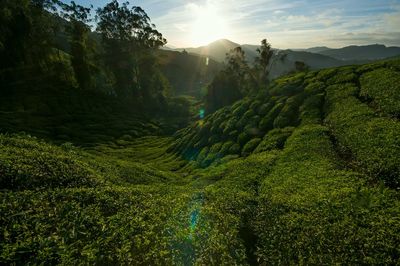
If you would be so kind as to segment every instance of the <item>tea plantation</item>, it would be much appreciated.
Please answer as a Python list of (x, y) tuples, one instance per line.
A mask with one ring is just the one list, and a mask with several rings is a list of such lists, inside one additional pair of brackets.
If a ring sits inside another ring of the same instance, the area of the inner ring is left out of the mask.
[(360, 66), (351, 66), (297, 74), (275, 80), (268, 89), (217, 111), (176, 132), (172, 137), (149, 136), (139, 138), (125, 137), (99, 140), (93, 145), (76, 147), (70, 143), (57, 145), (25, 134), (0, 134), (0, 265), (74, 265), (78, 264), (123, 265), (398, 265), (400, 258), (400, 60), (391, 60)]

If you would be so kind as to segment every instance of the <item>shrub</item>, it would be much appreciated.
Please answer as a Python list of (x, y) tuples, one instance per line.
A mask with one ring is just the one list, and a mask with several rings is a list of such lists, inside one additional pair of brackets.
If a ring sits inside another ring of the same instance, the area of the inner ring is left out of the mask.
[(244, 132), (243, 132), (241, 133), (240, 133), (237, 139), (237, 143), (241, 145), (242, 146), (246, 144), (251, 138), (251, 137), (248, 133)]
[(247, 142), (244, 146), (242, 150), (242, 156), (247, 156), (251, 154), (257, 147), (261, 141), (261, 139), (259, 138), (255, 138)]
[(276, 79), (274, 85), (270, 90), (270, 94), (273, 95), (293, 95), (298, 93), (302, 91), (303, 90), (303, 86), (302, 86), (304, 79), (305, 74), (301, 73), (287, 77)]
[(241, 117), (248, 109), (249, 103), (246, 101), (239, 101), (240, 105), (234, 109), (232, 113), (233, 113), (233, 115), (237, 117)]
[(211, 136), (208, 140), (208, 145), (212, 145), (220, 141), (221, 140), (221, 136), (219, 134), (215, 134)]
[(370, 108), (352, 96), (348, 96), (353, 90), (344, 89), (345, 86), (334, 86), (327, 89), (327, 115), (325, 122), (329, 125), (342, 148), (350, 151), (354, 159), (354, 163), (360, 171), (364, 172), (371, 176), (381, 179), (391, 186), (397, 187), (399, 183), (400, 171), (400, 149), (396, 148), (400, 146), (400, 122), (387, 118), (378, 118)]
[(274, 107), (274, 103), (273, 101), (269, 101), (269, 102), (262, 105), (260, 107), (258, 111), (258, 113), (260, 116), (264, 116)]
[(319, 71), (316, 77), (317, 80), (324, 82), (335, 75), (337, 73), (337, 69), (333, 68), (334, 69), (326, 69)]
[(229, 154), (240, 154), (241, 148), (239, 144), (235, 143), (230, 147), (229, 152)]
[(279, 129), (274, 129), (268, 132), (264, 137), (258, 146), (254, 151), (254, 153), (259, 153), (276, 149), (283, 149), (285, 143), (288, 137), (290, 137), (294, 129), (293, 127), (289, 127), (285, 128)]
[(335, 74), (335, 75), (327, 80), (326, 84), (329, 85), (344, 83), (350, 83), (357, 82), (358, 78), (358, 77), (354, 72), (354, 67), (347, 67), (343, 68), (340, 68)]
[(236, 125), (238, 121), (239, 120), (235, 117), (231, 117), (227, 122), (225, 125), (225, 128), (223, 130), (223, 134), (226, 135), (227, 135), (232, 131), (236, 129)]
[(220, 152), (222, 155), (222, 156), (226, 155), (230, 153), (230, 149), (235, 143), (232, 141), (229, 141), (225, 142), (222, 146), (220, 150)]
[(77, 188), (61, 190), (33, 191), (0, 194), (0, 223), (5, 234), (0, 244), (1, 256), (1, 264), (42, 264), (49, 265), (102, 264), (107, 265), (130, 264), (138, 264), (148, 265), (164, 263), (173, 264), (176, 256), (184, 256), (182, 251), (171, 252), (169, 247), (185, 240), (176, 236), (180, 234), (184, 235), (188, 229), (187, 218), (190, 214), (187, 205), (191, 200), (190, 194), (181, 189), (169, 187), (147, 187), (135, 188), (110, 187), (106, 188)]
[(198, 156), (197, 157), (196, 161), (200, 164), (205, 160), (207, 156), (209, 151), (209, 147), (204, 147), (200, 152)]
[(255, 114), (261, 105), (263, 103), (259, 100), (254, 100), (251, 104), (249, 108), (255, 112)]
[(273, 125), (274, 128), (283, 128), (289, 126), (294, 126), (298, 124), (298, 119), (299, 107), (302, 102), (304, 98), (304, 94), (298, 94), (298, 95), (290, 97), (286, 102), (284, 106), (277, 117), (275, 119)]
[(365, 184), (358, 174), (350, 171), (338, 170), (337, 165), (337, 159), (329, 138), (327, 129), (321, 126), (312, 125), (296, 129), (292, 136), (288, 140), (284, 149), (272, 170), (271, 174), (264, 179), (260, 192), (260, 200), (254, 227), (259, 237), (257, 248), (257, 255), (259, 263), (268, 265), (281, 264), (287, 265), (296, 264), (309, 264), (330, 265), (340, 263), (352, 265), (357, 264), (393, 264), (397, 259), (397, 253), (394, 248), (398, 239), (396, 230), (400, 227), (399, 221), (391, 218), (400, 215), (395, 192), (383, 188), (371, 187)]
[(275, 119), (278, 115), (284, 106), (284, 104), (280, 103), (279, 103), (275, 105), (267, 115), (263, 118), (261, 120), (259, 124), (259, 128), (262, 130), (267, 131), (273, 128), (273, 123)]
[(305, 87), (304, 92), (308, 95), (312, 95), (316, 94), (321, 93), (323, 92), (326, 86), (325, 83), (317, 81), (311, 83)]
[(66, 150), (62, 148), (56, 147), (26, 136), (20, 136), (8, 137), (0, 134), (0, 186), (4, 189), (16, 190), (35, 189), (57, 188), (64, 187), (90, 187), (98, 185), (101, 180), (100, 176), (97, 178), (92, 172), (91, 168), (85, 163), (80, 158), (72, 149)]
[(219, 153), (221, 148), (222, 148), (223, 143), (217, 143), (215, 144), (211, 147), (210, 152), (215, 153)]
[(367, 73), (363, 75), (360, 80), (361, 88), (360, 95), (367, 98), (371, 98), (379, 110), (386, 114), (400, 116), (400, 72), (395, 71), (388, 69), (379, 69)]
[(325, 95), (321, 93), (322, 94), (311, 95), (305, 99), (305, 100), (299, 110), (301, 123), (302, 125), (309, 124), (320, 124), (322, 119), (322, 115), (321, 111), (323, 106), (324, 101), (324, 97)]

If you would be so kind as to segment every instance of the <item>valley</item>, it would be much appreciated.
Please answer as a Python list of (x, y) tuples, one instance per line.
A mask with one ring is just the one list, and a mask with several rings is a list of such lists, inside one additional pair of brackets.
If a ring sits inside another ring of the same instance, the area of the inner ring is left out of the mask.
[[(397, 38), (398, 7), (394, 3), (350, 0), (345, 2), (307, 1), (163, 1), (138, 1), (134, 3), (117, 1), (3, 0), (0, 4), (0, 265), (400, 265), (400, 50)], [(227, 38), (240, 40), (258, 45), (233, 43)]]

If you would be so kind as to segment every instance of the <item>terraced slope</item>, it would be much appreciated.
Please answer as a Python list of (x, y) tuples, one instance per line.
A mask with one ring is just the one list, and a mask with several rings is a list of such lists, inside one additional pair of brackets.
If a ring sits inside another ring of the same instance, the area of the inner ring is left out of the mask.
[(399, 105), (400, 85), (400, 62), (395, 60), (362, 66), (352, 66), (299, 74), (276, 80), (270, 90), (261, 92), (255, 97), (243, 99), (210, 115), (190, 127), (177, 132), (175, 136), (176, 140), (171, 150), (181, 154), (187, 159), (196, 161), (199, 166), (206, 167), (221, 160), (223, 157), (234, 158), (275, 149), (283, 149), (286, 140), (299, 127), (309, 124), (317, 124), (327, 127), (331, 139), (337, 152), (346, 159), (345, 164), (376, 179), (382, 180), (390, 186), (395, 187), (399, 186), (400, 166), (400, 124), (398, 120), (400, 113)]

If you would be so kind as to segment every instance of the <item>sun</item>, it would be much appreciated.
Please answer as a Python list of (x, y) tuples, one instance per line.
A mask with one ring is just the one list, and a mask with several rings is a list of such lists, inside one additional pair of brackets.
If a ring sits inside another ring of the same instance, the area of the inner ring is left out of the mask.
[(195, 19), (192, 25), (191, 32), (191, 43), (196, 46), (205, 45), (209, 43), (218, 39), (226, 38), (229, 30), (226, 22), (224, 18), (216, 5), (208, 4), (205, 6), (200, 6), (194, 5), (192, 11)]

